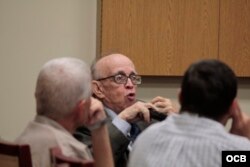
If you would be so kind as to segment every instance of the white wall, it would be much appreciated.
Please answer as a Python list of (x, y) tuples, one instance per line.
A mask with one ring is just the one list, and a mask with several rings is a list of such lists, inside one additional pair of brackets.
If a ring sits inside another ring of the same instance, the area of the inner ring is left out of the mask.
[[(42, 65), (51, 58), (66, 56), (78, 57), (90, 64), (95, 57), (96, 51), (96, 20), (97, 0), (0, 0), (0, 76), (1, 80), (0, 87), (0, 137), (7, 140), (14, 140), (30, 120), (32, 120), (35, 114), (35, 101), (33, 96), (35, 87), (36, 77)], [(153, 97), (159, 95), (171, 98), (176, 102), (180, 79), (177, 79), (153, 77), (154, 78), (145, 78), (143, 84), (139, 87), (138, 98), (145, 100), (149, 100)], [(250, 84), (249, 80), (242, 80), (240, 83), (239, 97), (243, 110), (250, 111)]]
[(35, 102), (33, 97), (36, 79), (38, 73), (42, 65), (51, 58), (67, 56), (77, 57), (81, 58), (90, 64), (95, 57), (96, 43), (96, 12), (97, 0), (0, 0), (0, 75), (1, 79), (0, 88), (0, 137), (7, 140), (13, 140), (21, 131), (25, 126), (29, 120), (33, 119), (35, 112)]

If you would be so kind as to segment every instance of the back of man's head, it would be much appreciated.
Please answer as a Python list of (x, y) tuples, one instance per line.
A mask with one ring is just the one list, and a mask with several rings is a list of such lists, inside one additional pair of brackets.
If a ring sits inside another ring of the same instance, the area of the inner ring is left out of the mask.
[(228, 112), (229, 108), (237, 94), (237, 80), (235, 75), (233, 71), (224, 63), (220, 61), (216, 60), (204, 60), (193, 64), (188, 68), (184, 75), (181, 88), (180, 100), (181, 106), (181, 112), (185, 111), (198, 114), (198, 115), (211, 118), (216, 120), (223, 116)]
[(71, 112), (76, 105), (80, 100), (88, 98), (91, 94), (91, 83), (90, 85), (91, 79), (90, 70), (88, 66), (82, 61), (75, 58), (71, 58), (59, 58), (51, 60), (44, 65), (41, 70), (38, 77), (37, 82), (35, 96), (36, 96), (37, 110), (37, 115), (43, 115), (49, 117), (53, 119), (58, 119), (62, 118)]

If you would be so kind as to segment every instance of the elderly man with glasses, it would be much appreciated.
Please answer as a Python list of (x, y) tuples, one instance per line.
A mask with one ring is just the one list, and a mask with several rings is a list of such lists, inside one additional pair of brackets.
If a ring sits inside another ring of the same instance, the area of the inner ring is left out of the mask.
[[(110, 54), (99, 59), (92, 67), (92, 78), (93, 76), (92, 87), (93, 95), (101, 101), (104, 105), (106, 113), (110, 120), (108, 124), (109, 133), (116, 167), (121, 167), (126, 166), (129, 150), (130, 152), (131, 145), (138, 134), (153, 122), (155, 122), (150, 115), (150, 109), (153, 109), (162, 114), (166, 115), (175, 111), (171, 101), (168, 99), (161, 97), (156, 97), (149, 102), (148, 103), (136, 100), (136, 95), (137, 85), (141, 84), (141, 76), (137, 74), (133, 62), (127, 57), (121, 54)], [(78, 139), (85, 143), (89, 141), (89, 134), (90, 134), (86, 128), (83, 127), (78, 129), (77, 133), (75, 135)]]

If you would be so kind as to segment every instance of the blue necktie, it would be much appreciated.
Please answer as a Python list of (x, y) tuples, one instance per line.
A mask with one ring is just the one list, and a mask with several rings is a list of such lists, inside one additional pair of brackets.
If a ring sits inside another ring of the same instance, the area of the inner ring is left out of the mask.
[(130, 135), (132, 143), (133, 142), (139, 134), (141, 132), (138, 126), (139, 125), (137, 125), (134, 123), (132, 123), (131, 126)]

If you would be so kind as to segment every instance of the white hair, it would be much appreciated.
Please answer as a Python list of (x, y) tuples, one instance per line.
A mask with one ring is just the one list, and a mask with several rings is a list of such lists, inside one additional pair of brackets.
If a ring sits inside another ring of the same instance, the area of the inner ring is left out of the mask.
[(39, 74), (37, 81), (35, 96), (36, 96), (37, 108), (37, 115), (44, 115), (56, 119), (62, 118), (72, 111), (72, 110), (80, 100), (89, 98), (91, 95), (91, 79), (90, 70), (88, 66), (82, 61), (78, 59), (74, 58), (64, 57), (66, 58), (61, 58), (53, 59), (46, 63), (42, 68)]

